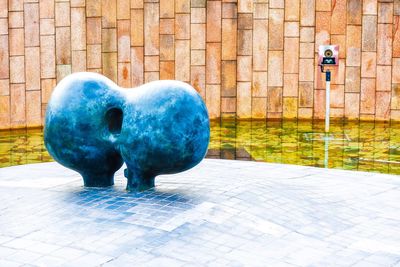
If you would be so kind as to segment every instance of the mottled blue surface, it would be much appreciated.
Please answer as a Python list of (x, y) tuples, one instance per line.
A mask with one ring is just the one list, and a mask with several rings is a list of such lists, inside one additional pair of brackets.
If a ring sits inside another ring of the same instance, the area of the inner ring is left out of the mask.
[(188, 169), (199, 163), (204, 157), (208, 147), (210, 131), (207, 109), (202, 99), (190, 85), (177, 81), (158, 81), (149, 83), (133, 89), (124, 89), (119, 87), (110, 80), (101, 75), (93, 73), (75, 73), (65, 78), (58, 84), (53, 93), (47, 108), (45, 128), (45, 144), (50, 154), (59, 163), (80, 173), (83, 177), (85, 186), (112, 186), (114, 173), (126, 162), (127, 168), (125, 175), (128, 180), (127, 188), (131, 190), (144, 190), (154, 186), (154, 179), (157, 175), (177, 173)]

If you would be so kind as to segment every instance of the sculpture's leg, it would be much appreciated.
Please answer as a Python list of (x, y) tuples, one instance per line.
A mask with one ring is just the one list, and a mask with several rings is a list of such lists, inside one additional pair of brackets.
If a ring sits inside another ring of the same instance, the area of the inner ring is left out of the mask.
[(153, 188), (155, 185), (155, 177), (147, 178), (145, 178), (142, 176), (135, 175), (132, 171), (127, 168), (127, 169), (124, 170), (124, 174), (128, 181), (127, 184), (127, 190), (137, 192), (144, 191), (148, 189)]
[(96, 174), (90, 173), (92, 174), (82, 174), (82, 175), (84, 182), (84, 186), (89, 187), (106, 187), (114, 185), (114, 174)]

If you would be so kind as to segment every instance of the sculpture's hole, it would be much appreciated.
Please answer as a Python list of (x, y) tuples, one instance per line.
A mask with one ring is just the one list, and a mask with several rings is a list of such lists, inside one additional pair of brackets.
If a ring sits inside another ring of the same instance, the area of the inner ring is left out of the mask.
[(110, 108), (106, 113), (105, 118), (108, 125), (108, 127), (109, 131), (113, 134), (120, 134), (121, 132), (123, 117), (123, 113), (121, 109), (119, 108)]

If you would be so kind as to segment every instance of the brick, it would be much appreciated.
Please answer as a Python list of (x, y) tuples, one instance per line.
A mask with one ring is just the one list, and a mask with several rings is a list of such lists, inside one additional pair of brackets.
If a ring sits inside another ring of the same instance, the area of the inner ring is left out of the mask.
[(8, 36), (6, 35), (0, 35), (0, 67), (1, 65), (0, 72), (0, 78), (2, 79), (9, 78), (9, 43)]
[(205, 65), (205, 50), (191, 50), (191, 65)]
[(87, 45), (87, 67), (90, 68), (101, 68), (101, 45), (97, 44), (99, 45)]
[(229, 3), (223, 2), (222, 5), (222, 18), (226, 18), (227, 19), (232, 18), (230, 19), (235, 19), (238, 17), (237, 10), (237, 4), (235, 3)]
[(206, 28), (205, 24), (191, 24), (191, 48), (194, 49), (206, 49)]
[(9, 0), (8, 7), (9, 11), (23, 11), (24, 4), (24, 0)]
[(360, 95), (357, 93), (345, 93), (345, 117), (349, 119), (358, 119), (359, 117), (359, 111)]
[(282, 107), (283, 105), (282, 100), (283, 102), (282, 95), (282, 87), (268, 87), (268, 99), (267, 108), (268, 112), (282, 112)]
[(396, 0), (394, 2), (394, 15), (399, 16), (400, 14), (400, 1)]
[(346, 14), (346, 0), (336, 0), (332, 10), (331, 23), (331, 34), (346, 34), (346, 20), (344, 17)]
[(314, 26), (315, 24), (315, 0), (303, 0), (305, 1), (301, 1), (300, 8), (300, 25), (303, 26)]
[(330, 96), (330, 107), (335, 108), (344, 108), (344, 94), (345, 88), (344, 90), (344, 85), (331, 85)]
[(299, 82), (299, 107), (312, 107), (313, 105), (313, 82)]
[(221, 2), (217, 1), (208, 1), (207, 4), (207, 25), (206, 38), (207, 42), (220, 42), (221, 40), (221, 22), (222, 18), (221, 9)]
[(41, 117), (42, 119), (41, 112), (41, 93), (38, 89), (37, 91), (27, 91), (26, 94), (26, 123), (28, 127), (37, 127), (41, 126)]
[(101, 44), (102, 40), (101, 33), (101, 18), (87, 18), (87, 25), (86, 23), (87, 29), (87, 44)]
[(253, 53), (252, 49), (253, 47), (253, 31), (251, 30), (238, 30), (238, 34), (237, 39), (238, 37), (237, 50), (237, 55), (252, 55)]
[(55, 70), (56, 66), (55, 47), (55, 36), (51, 35), (47, 36), (41, 36), (40, 39), (41, 46), (40, 47), (40, 62), (41, 78), (54, 78), (56, 77)]
[(378, 3), (378, 23), (393, 23), (393, 3)]
[(18, 127), (25, 127), (26, 125), (26, 112), (25, 107), (26, 103), (25, 94), (25, 88), (24, 84), (11, 84), (10, 87), (10, 114), (12, 114), (11, 119), (11, 127), (13, 128)]
[(124, 88), (130, 88), (131, 86), (131, 77), (130, 73), (131, 73), (130, 69), (131, 65), (128, 61), (128, 63), (124, 62), (125, 63), (118, 63), (118, 85)]
[(330, 111), (330, 117), (332, 118), (339, 119), (337, 118), (342, 119), (343, 119), (344, 115), (344, 108), (331, 108)]
[(316, 2), (316, 11), (329, 11), (327, 12), (331, 11), (331, 0), (319, 0), (317, 1)]
[(297, 22), (285, 22), (284, 27), (284, 36), (287, 37), (299, 37), (299, 23)]
[(301, 119), (312, 119), (313, 117), (313, 112), (312, 108), (299, 108), (298, 111), (298, 118)]
[(117, 30), (114, 28), (103, 28), (102, 31), (102, 51), (105, 52), (117, 52)]
[(207, 44), (206, 57), (206, 80), (207, 84), (220, 84), (221, 80), (221, 44), (215, 43), (209, 43)]
[(344, 86), (345, 82), (346, 71), (345, 60), (343, 59), (339, 59), (339, 64), (337, 67), (333, 68), (333, 72), (332, 83), (335, 84), (343, 84)]
[(160, 34), (174, 34), (175, 32), (175, 20), (173, 19), (160, 19)]
[(72, 51), (71, 56), (72, 61), (71, 68), (72, 72), (82, 72), (86, 71), (87, 67), (87, 63), (86, 58), (87, 58), (86, 54), (86, 50), (82, 50), (78, 51)]
[(3, 18), (7, 18), (8, 16), (8, 10), (9, 12), (8, 5), (8, 0), (0, 0), (0, 17)]
[(388, 120), (390, 117), (390, 107), (391, 93), (390, 91), (388, 92), (376, 92), (376, 107), (375, 116), (376, 120)]
[(253, 11), (254, 6), (253, 4), (253, 0), (239, 0), (238, 3), (238, 12), (241, 13), (252, 13)]
[(175, 37), (178, 41), (178, 39), (182, 40), (186, 40), (190, 39), (190, 14), (176, 14), (175, 21)]
[(331, 19), (330, 12), (316, 12), (316, 27), (315, 32), (316, 30), (315, 44), (316, 50), (321, 45), (326, 45), (330, 44), (330, 25)]
[(300, 16), (300, 0), (286, 0), (285, 3), (285, 21), (299, 21), (300, 19), (299, 14)]
[(377, 53), (377, 64), (386, 65), (391, 65), (392, 55), (392, 24), (378, 24), (378, 32)]
[(160, 0), (160, 18), (173, 18), (175, 13), (175, 1), (167, 0)]
[(55, 5), (55, 26), (57, 27), (66, 26), (70, 26), (70, 6), (69, 2), (56, 2)]
[(238, 82), (237, 85), (237, 115), (240, 119), (249, 118), (251, 117), (252, 102), (251, 93), (251, 82)]
[(300, 32), (300, 41), (303, 42), (314, 42), (314, 27), (301, 27)]
[(101, 0), (102, 18), (102, 27), (105, 28), (112, 28), (116, 27), (117, 13), (117, 3), (116, 5), (117, 0)]
[(314, 58), (314, 43), (300, 43), (300, 58)]
[[(127, 63), (125, 62), (130, 62), (130, 21), (128, 20), (119, 20), (117, 23), (118, 27), (117, 28), (117, 36), (118, 40), (117, 42), (118, 58), (118, 62), (122, 62)], [(122, 65), (120, 66), (124, 66), (126, 65)]]
[(190, 22), (193, 23), (206, 23), (206, 9), (204, 8), (192, 8), (191, 11), (190, 18)]
[(236, 82), (237, 78), (236, 73), (236, 61), (222, 61), (222, 72), (221, 91), (221, 95), (224, 96), (236, 96)]
[(9, 79), (0, 79), (0, 96), (9, 95), (10, 93), (9, 83)]
[(24, 83), (25, 81), (25, 67), (24, 56), (12, 56), (9, 58), (10, 62), (10, 83)]
[(10, 127), (10, 96), (1, 96), (0, 94), (0, 128), (3, 129), (9, 129)]
[(144, 51), (143, 47), (132, 47), (131, 50), (131, 63), (132, 81), (131, 83), (132, 87), (136, 87), (142, 85), (144, 81)]
[(393, 57), (400, 57), (400, 16), (395, 16), (394, 21), (393, 40), (392, 46), (393, 52)]
[(26, 86), (26, 90), (40, 90), (40, 68), (38, 68), (38, 62), (40, 62), (40, 52), (39, 47), (27, 47), (25, 50), (25, 62), (26, 70), (25, 68)]
[(175, 75), (176, 79), (187, 82), (191, 81), (190, 80), (190, 40), (176, 40), (175, 43)]
[(269, 52), (268, 63), (268, 86), (283, 86), (283, 51), (271, 51)]
[(265, 97), (255, 97), (257, 98), (252, 98), (252, 112), (251, 117), (255, 119), (265, 119), (267, 116), (267, 98)]
[(284, 24), (283, 20), (284, 18), (284, 13), (283, 9), (270, 9), (269, 18), (269, 49), (272, 50), (283, 50), (283, 44)]
[(392, 109), (396, 109), (400, 110), (400, 84), (393, 84), (392, 87), (392, 92), (391, 107)]
[(254, 19), (268, 19), (268, 3), (254, 3), (254, 10), (253, 15), (254, 13)]
[(360, 66), (361, 60), (361, 27), (359, 26), (348, 26), (347, 29), (347, 40), (346, 57), (347, 55), (346, 61), (346, 65), (349, 66)]
[[(144, 2), (146, 2), (146, 1), (140, 0), (131, 0), (131, 9), (140, 9), (144, 8)], [(162, 2), (164, 1), (162, 0), (160, 0), (160, 5), (161, 3)], [(151, 2), (149, 1), (147, 1), (147, 2)]]
[(339, 58), (341, 59), (345, 59), (346, 57), (346, 35), (331, 35), (331, 44), (335, 44), (339, 45)]
[(59, 64), (70, 64), (71, 62), (71, 58), (70, 60), (71, 54), (71, 49), (70, 32), (70, 28), (68, 27), (58, 27), (60, 28), (56, 28), (56, 63)]
[(89, 17), (100, 17), (102, 12), (101, 11), (102, 5), (100, 2), (100, 0), (86, 0), (86, 16)]
[(360, 0), (347, 0), (347, 24), (357, 25), (361, 25), (362, 11), (362, 1)]
[(326, 91), (324, 90), (314, 90), (314, 115), (313, 113), (314, 119), (324, 119), (325, 117), (325, 110), (326, 104), (325, 106), (326, 98)]
[(255, 97), (267, 97), (268, 85), (268, 73), (265, 71), (261, 72), (253, 72), (253, 79), (252, 96)]
[(314, 59), (300, 59), (299, 62), (299, 81), (313, 81), (314, 79)]
[(102, 59), (103, 75), (104, 75), (110, 79), (115, 82), (117, 82), (117, 53), (115, 52), (112, 52), (108, 53), (102, 53)]
[(171, 80), (175, 79), (175, 65), (174, 61), (161, 61), (160, 64), (160, 79), (163, 80)]
[[(8, 28), (20, 28), (24, 27), (24, 12), (9, 12), (8, 24)], [(5, 19), (1, 19), (7, 23), (7, 18), (3, 18)]]
[(178, 13), (190, 13), (190, 0), (175, 0), (175, 12)]
[(191, 66), (191, 84), (202, 97), (205, 102), (206, 85), (205, 80), (205, 66)]
[(276, 8), (283, 9), (285, 7), (284, 2), (283, 0), (269, 0), (269, 7), (272, 8)]
[(71, 74), (71, 66), (70, 64), (67, 64), (63, 65), (57, 65), (56, 70), (57, 82), (60, 82), (62, 79), (70, 74)]
[(41, 93), (42, 91), (41, 98), (41, 102), (44, 103), (48, 103), (49, 99), (50, 101), (51, 94), (56, 85), (56, 79), (42, 79), (41, 82)]
[(363, 16), (362, 35), (362, 50), (365, 51), (376, 51), (376, 46), (377, 42), (376, 37), (377, 39), (377, 17), (375, 16)]
[(297, 118), (297, 112), (298, 106), (297, 108), (298, 101), (297, 103), (297, 98), (293, 97), (284, 97), (283, 100), (283, 117), (286, 118), (290, 119)]
[(238, 13), (238, 29), (245, 30), (249, 30), (253, 29), (253, 15), (251, 14), (244, 14), (240, 13), (239, 15)]
[(160, 60), (174, 60), (175, 58), (174, 39), (174, 35), (161, 35), (160, 38)]
[(376, 53), (372, 52), (363, 52), (362, 55), (361, 73), (361, 77), (366, 77), (371, 78), (376, 77)]
[(143, 46), (144, 44), (144, 15), (143, 10), (132, 9), (131, 12), (131, 45), (134, 46)]
[(85, 0), (71, 0), (71, 7), (85, 7)]
[(40, 35), (54, 35), (55, 33), (55, 24), (54, 19), (40, 19)]
[(72, 8), (71, 11), (71, 49), (74, 50), (85, 50), (86, 48), (86, 24), (85, 9), (83, 8)]
[(129, 20), (130, 18), (130, 0), (117, 0), (117, 19), (125, 19)]
[(159, 56), (145, 56), (144, 59), (144, 68), (145, 72), (155, 72), (159, 71)]
[(145, 55), (159, 55), (159, 7), (157, 3), (145, 3), (144, 14), (144, 32), (146, 33), (144, 36), (144, 47)]
[(237, 80), (240, 81), (251, 81), (252, 79), (252, 57), (250, 56), (238, 56), (237, 59)]
[(220, 116), (220, 85), (211, 85), (207, 84), (206, 87), (206, 106), (207, 104), (210, 119), (217, 118), (221, 117)]
[(255, 55), (253, 58), (253, 69), (259, 71), (266, 71), (268, 68), (268, 20), (254, 20), (253, 43), (253, 54)]
[(363, 0), (363, 14), (366, 15), (377, 15), (377, 0)]
[(361, 83), (360, 76), (360, 67), (346, 67), (346, 72), (345, 87), (345, 91), (348, 92), (359, 92), (360, 90), (360, 81)]
[(400, 110), (391, 110), (391, 120), (395, 121), (399, 121), (400, 119)]
[(236, 97), (221, 97), (221, 113), (235, 113), (236, 111), (236, 101), (237, 103)]
[(223, 19), (222, 22), (222, 60), (235, 60), (237, 51), (236, 49), (237, 47), (237, 20), (235, 19)]
[(392, 78), (391, 75), (392, 71), (392, 67), (390, 66), (379, 66), (378, 64), (376, 72), (376, 90), (379, 91), (391, 91), (391, 82)]
[(363, 78), (362, 80), (361, 78), (361, 83), (360, 104), (360, 112), (364, 114), (374, 114), (375, 112), (375, 79), (367, 79)]
[(393, 62), (392, 77), (392, 83), (400, 83), (400, 58), (393, 58)]
[(285, 38), (284, 61), (284, 73), (298, 73), (299, 71), (299, 38)]
[(10, 29), (9, 32), (9, 50), (10, 56), (19, 55), (24, 55), (24, 29)]
[(284, 74), (284, 79), (283, 96), (286, 97), (297, 97), (298, 95), (298, 74)]

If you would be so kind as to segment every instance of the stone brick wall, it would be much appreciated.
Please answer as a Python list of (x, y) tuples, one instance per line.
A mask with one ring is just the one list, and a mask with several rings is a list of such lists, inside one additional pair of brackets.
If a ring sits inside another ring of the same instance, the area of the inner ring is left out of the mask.
[(212, 118), (235, 115), (241, 118), (323, 118), (325, 105), (325, 84), (316, 64), (316, 52), (320, 44), (340, 44), (340, 64), (333, 72), (331, 99), (332, 116), (338, 118), (378, 120), (400, 119), (400, 0), (229, 0), (217, 1), (195, 0), (28, 0), (0, 0), (0, 128), (38, 126), (42, 124), (43, 115), (53, 87), (67, 74), (78, 71), (92, 71), (102, 73), (124, 87), (133, 87), (156, 79), (177, 79), (191, 83), (205, 99)]

